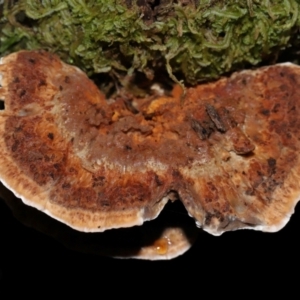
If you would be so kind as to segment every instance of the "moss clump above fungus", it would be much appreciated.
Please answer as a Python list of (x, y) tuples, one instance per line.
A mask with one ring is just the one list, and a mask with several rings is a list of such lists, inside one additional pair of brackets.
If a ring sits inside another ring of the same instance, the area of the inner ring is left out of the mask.
[(224, 73), (250, 65), (255, 65), (288, 46), (299, 23), (299, 12), (300, 2), (295, 0), (266, 0), (262, 1), (244, 0), (239, 1), (233, 0), (214, 1), (208, 0), (106, 0), (85, 1), (83, 0), (47, 1), (27, 0), (13, 1), (5, 1), (0, 7), (3, 15), (0, 19), (0, 56), (19, 49), (45, 49), (55, 52), (67, 62), (75, 64), (91, 75), (97, 73), (109, 73), (121, 79), (138, 71), (143, 73), (151, 80), (156, 70), (166, 69), (173, 80), (183, 80), (187, 84), (194, 84), (201, 81), (216, 78)]

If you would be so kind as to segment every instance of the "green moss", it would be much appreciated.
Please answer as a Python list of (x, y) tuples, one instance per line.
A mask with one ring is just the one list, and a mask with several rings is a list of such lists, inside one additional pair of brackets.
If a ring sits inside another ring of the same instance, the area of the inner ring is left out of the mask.
[(3, 16), (0, 20), (0, 54), (5, 54), (20, 49), (32, 49), (43, 48), (57, 53), (67, 62), (76, 64), (90, 74), (108, 72), (115, 74), (120, 78), (138, 71), (145, 73), (148, 78), (152, 77), (155, 70), (165, 68), (173, 79), (178, 78), (188, 84), (193, 84), (207, 79), (216, 78), (222, 74), (249, 65), (256, 65), (272, 54), (276, 53), (288, 46), (291, 38), (299, 25), (299, 15), (300, 1), (292, 0), (219, 0), (178, 1), (164, 0), (157, 1), (135, 0), (63, 0), (26, 0), (12, 1), (4, 0)]

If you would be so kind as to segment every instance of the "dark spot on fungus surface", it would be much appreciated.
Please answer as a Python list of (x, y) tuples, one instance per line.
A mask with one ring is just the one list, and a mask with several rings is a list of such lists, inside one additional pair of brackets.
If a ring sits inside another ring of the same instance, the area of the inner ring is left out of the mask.
[(41, 79), (38, 85), (39, 87), (44, 86), (46, 86), (46, 81), (42, 79)]
[(159, 175), (158, 177), (155, 173), (155, 181), (158, 186), (164, 185), (163, 184), (163, 183), (159, 177)]
[[(300, 68), (295, 66), (276, 66), (233, 74), (231, 78), (187, 88), (184, 106), (177, 85), (170, 95), (152, 95), (144, 98), (126, 97), (107, 100), (93, 82), (75, 68), (65, 65), (53, 55), (45, 52), (22, 52), (15, 54), (0, 67), (6, 79), (1, 97), (5, 110), (0, 117), (0, 178), (11, 189), (36, 208), (47, 206), (49, 213), (75, 229), (87, 231), (104, 231), (108, 229), (141, 225), (144, 221), (156, 218), (168, 201), (181, 201), (187, 211), (203, 229), (217, 236), (225, 231), (259, 225), (261, 229), (268, 231), (280, 229), (298, 201), (294, 195), (300, 194), (300, 122), (297, 112), (299, 104)], [(280, 87), (283, 94), (289, 90), (288, 97), (283, 98), (279, 91), (269, 87)], [(152, 2), (140, 2), (154, 13)], [(25, 108), (33, 113), (24, 115)], [(285, 77), (279, 75), (284, 67)], [(27, 60), (34, 59), (34, 65)]]
[(274, 169), (276, 166), (276, 160), (273, 158), (269, 158), (268, 160), (268, 164), (270, 169)]
[(24, 89), (20, 90), (19, 95), (20, 97), (24, 97), (26, 95), (26, 91), (27, 90)]
[(71, 188), (71, 184), (69, 183), (65, 183), (62, 185), (62, 189), (70, 189)]
[(47, 135), (50, 140), (53, 140), (54, 138), (54, 134), (52, 133), (48, 133), (48, 135)]
[(263, 115), (268, 116), (270, 115), (270, 110), (266, 109), (263, 109), (261, 112)]
[(69, 84), (70, 82), (70, 77), (69, 76), (65, 76), (64, 81), (65, 83)]

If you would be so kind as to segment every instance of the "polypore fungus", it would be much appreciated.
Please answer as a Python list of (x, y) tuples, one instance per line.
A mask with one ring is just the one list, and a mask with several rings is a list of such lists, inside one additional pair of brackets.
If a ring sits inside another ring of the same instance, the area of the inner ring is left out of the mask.
[(133, 100), (130, 109), (123, 99), (107, 100), (90, 79), (77, 68), (64, 64), (55, 56), (46, 52), (30, 52), (22, 51), (3, 58), (0, 66), (1, 80), (0, 98), (4, 103), (0, 115), (0, 180), (27, 204), (35, 207), (78, 230), (93, 232), (116, 228), (140, 225), (145, 221), (156, 218), (171, 197), (180, 199), (191, 217), (195, 219), (197, 226), (215, 235), (219, 235), (225, 231), (246, 228), (267, 231), (276, 231), (282, 228), (289, 219), (299, 198), (300, 190), (300, 164), (299, 160), (300, 140), (300, 67), (290, 64), (281, 64), (250, 71), (235, 73), (230, 77), (188, 89), (183, 104), (179, 93), (174, 89), (172, 96), (164, 96)]

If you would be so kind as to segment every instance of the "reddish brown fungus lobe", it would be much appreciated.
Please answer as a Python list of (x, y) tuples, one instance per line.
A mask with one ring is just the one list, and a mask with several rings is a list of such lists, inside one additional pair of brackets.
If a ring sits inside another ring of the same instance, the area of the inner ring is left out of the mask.
[(64, 64), (54, 55), (44, 52), (27, 52), (23, 51), (4, 58), (0, 70), (3, 74), (1, 94), (6, 106), (0, 113), (0, 141), (2, 152), (0, 161), (3, 166), (0, 176), (2, 181), (24, 200), (77, 229), (92, 231), (102, 231), (106, 229), (131, 226), (156, 217), (164, 206), (170, 194), (175, 192), (197, 224), (213, 234), (219, 234), (227, 230), (250, 227), (270, 231), (281, 228), (293, 209), (300, 191), (298, 151), (300, 147), (299, 93), (300, 73), (299, 68), (291, 65), (279, 65), (254, 71), (241, 72), (215, 82), (188, 89), (183, 106), (181, 102), (179, 86), (174, 88), (172, 95), (133, 100), (128, 104), (128, 100), (117, 99), (109, 102), (92, 82), (77, 68)]

